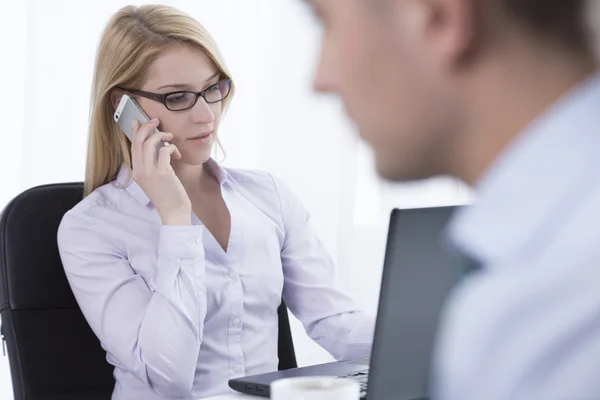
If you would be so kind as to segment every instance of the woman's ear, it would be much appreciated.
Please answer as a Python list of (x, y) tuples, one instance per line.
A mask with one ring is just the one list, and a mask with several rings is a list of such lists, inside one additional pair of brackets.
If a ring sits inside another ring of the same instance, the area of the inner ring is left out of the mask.
[(116, 110), (118, 106), (120, 101), (123, 94), (123, 92), (117, 90), (113, 90), (110, 95), (111, 104), (112, 104), (114, 110)]

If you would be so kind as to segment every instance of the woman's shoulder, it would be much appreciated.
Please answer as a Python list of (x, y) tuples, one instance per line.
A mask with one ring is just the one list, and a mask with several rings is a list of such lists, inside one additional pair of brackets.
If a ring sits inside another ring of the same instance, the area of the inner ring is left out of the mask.
[(57, 244), (65, 270), (69, 272), (80, 271), (92, 262), (99, 261), (121, 259), (125, 257), (126, 251), (123, 233), (131, 226), (132, 219), (128, 219), (119, 203), (120, 189), (112, 184), (107, 184), (98, 188), (82, 199), (75, 206), (65, 213), (59, 224), (57, 232)]
[(73, 207), (65, 213), (61, 220), (59, 227), (59, 232), (85, 227), (91, 229), (97, 227), (105, 219), (105, 215), (104, 211), (110, 210), (114, 211), (120, 208), (118, 205), (122, 197), (121, 193), (122, 191), (113, 181), (99, 187), (83, 198)]
[(110, 182), (99, 187), (83, 198), (71, 209), (66, 213), (73, 216), (73, 214), (80, 215), (82, 214), (89, 215), (93, 213), (95, 209), (110, 207), (118, 203), (121, 197), (119, 193), (123, 190), (114, 182)]

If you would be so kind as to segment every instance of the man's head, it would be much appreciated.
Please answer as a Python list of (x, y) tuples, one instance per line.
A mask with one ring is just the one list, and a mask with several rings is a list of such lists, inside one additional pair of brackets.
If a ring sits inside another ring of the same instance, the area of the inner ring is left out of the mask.
[[(464, 172), (462, 168), (483, 168), (496, 151), (491, 149), (506, 144), (510, 130), (521, 129), (527, 118), (525, 111), (538, 112), (532, 98), (529, 107), (518, 107), (511, 99), (516, 97), (525, 99), (512, 86), (531, 84), (530, 90), (543, 92), (550, 96), (555, 94), (539, 81), (545, 74), (535, 70), (548, 61), (553, 75), (566, 68), (567, 63), (587, 63), (592, 56), (583, 18), (585, 0), (309, 0), (322, 21), (324, 28), (320, 61), (314, 84), (318, 91), (339, 93), (349, 115), (357, 123), (361, 136), (373, 147), (379, 175), (392, 180), (420, 179), (440, 174), (454, 174), (468, 181), (474, 173)], [(461, 156), (473, 158), (471, 167), (461, 166)], [(484, 120), (499, 130), (502, 124), (505, 137), (486, 126)]]

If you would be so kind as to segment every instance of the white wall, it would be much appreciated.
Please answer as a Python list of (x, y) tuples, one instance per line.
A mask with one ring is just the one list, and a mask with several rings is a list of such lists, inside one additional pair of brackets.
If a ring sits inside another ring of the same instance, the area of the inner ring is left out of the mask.
[[(224, 165), (267, 170), (286, 180), (312, 214), (315, 229), (339, 265), (340, 284), (351, 292), (362, 306), (373, 312), (376, 308), (389, 210), (395, 206), (407, 206), (458, 203), (468, 200), (468, 192), (452, 181), (436, 181), (415, 185), (391, 187), (378, 181), (372, 170), (369, 150), (357, 140), (336, 99), (317, 96), (311, 91), (311, 77), (315, 62), (319, 29), (302, 0), (189, 0), (162, 2), (180, 7), (201, 21), (211, 32), (219, 44), (236, 81), (238, 93), (220, 132), (228, 155)], [(2, 125), (0, 207), (26, 188), (45, 183), (83, 180), (89, 98), (94, 56), (100, 33), (111, 14), (123, 5), (144, 3), (139, 1), (106, 0), (90, 2), (75, 0), (0, 0), (0, 89), (0, 120)], [(292, 321), (299, 362), (304, 365), (331, 360), (330, 356), (306, 337), (297, 321)], [(0, 356), (0, 399), (12, 399), (7, 359)]]

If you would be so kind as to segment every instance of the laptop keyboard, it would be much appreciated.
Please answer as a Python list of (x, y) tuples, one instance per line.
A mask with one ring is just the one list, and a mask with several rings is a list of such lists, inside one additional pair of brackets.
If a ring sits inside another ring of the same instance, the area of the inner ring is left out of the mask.
[(339, 378), (346, 378), (351, 379), (357, 381), (360, 385), (360, 398), (361, 400), (365, 400), (367, 397), (368, 371), (360, 371), (362, 372), (358, 372), (352, 373), (347, 375), (339, 376)]

